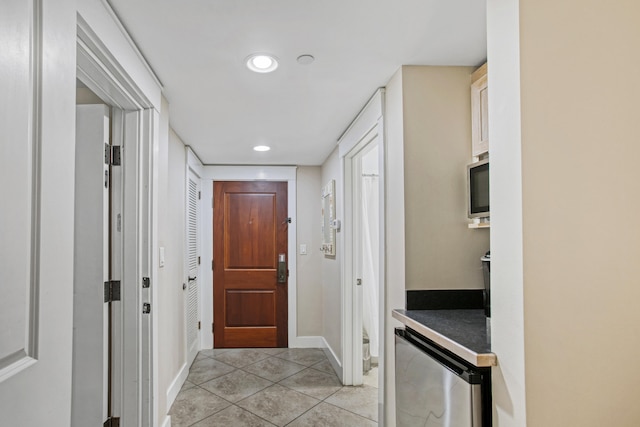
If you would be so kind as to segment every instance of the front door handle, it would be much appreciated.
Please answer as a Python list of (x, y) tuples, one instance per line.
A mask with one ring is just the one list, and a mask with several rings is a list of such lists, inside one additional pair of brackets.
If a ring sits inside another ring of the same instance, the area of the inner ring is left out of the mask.
[(189, 281), (195, 281), (197, 278), (197, 276), (191, 277), (190, 275), (188, 278)]
[(279, 283), (286, 283), (286, 278), (287, 274), (286, 269), (286, 254), (282, 253), (278, 255), (278, 260), (277, 281)]

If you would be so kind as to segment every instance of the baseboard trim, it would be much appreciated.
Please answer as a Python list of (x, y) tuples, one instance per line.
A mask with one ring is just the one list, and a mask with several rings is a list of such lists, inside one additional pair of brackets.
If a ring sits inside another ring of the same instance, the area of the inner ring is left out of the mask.
[[(165, 412), (168, 413), (177, 396), (186, 380), (189, 373), (189, 368), (190, 364), (184, 363), (180, 369), (177, 375), (167, 390), (166, 397), (167, 406), (166, 407)], [(170, 427), (170, 418), (168, 426), (162, 425), (165, 427)]]
[(171, 427), (171, 417), (167, 415), (165, 418), (164, 422), (161, 425), (161, 427)]
[(289, 348), (325, 348), (325, 343), (323, 337), (319, 336), (298, 336), (289, 342)]
[(343, 372), (342, 365), (339, 359), (333, 350), (324, 337), (319, 337), (322, 338), (323, 343), (322, 347), (329, 361), (337, 375), (342, 383), (344, 383), (343, 378)]

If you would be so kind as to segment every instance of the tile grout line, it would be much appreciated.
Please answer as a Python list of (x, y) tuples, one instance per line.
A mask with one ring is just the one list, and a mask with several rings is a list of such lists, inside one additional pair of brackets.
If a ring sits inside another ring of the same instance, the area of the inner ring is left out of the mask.
[[(193, 362), (189, 369), (198, 361), (207, 358), (231, 367), (233, 370), (222, 375), (207, 380), (199, 384), (189, 381), (194, 386), (190, 388), (196, 388), (203, 390), (227, 403), (227, 406), (191, 424), (192, 426), (214, 416), (227, 409), (234, 407), (238, 410), (246, 412), (254, 416), (263, 421), (273, 425), (272, 422), (253, 412), (238, 405), (238, 404), (277, 384), (286, 389), (317, 401), (316, 403), (292, 420), (284, 424), (287, 426), (304, 416), (323, 402), (339, 410), (345, 411), (362, 419), (378, 424), (379, 422), (350, 410), (328, 402), (326, 401), (347, 387), (342, 383), (334, 372), (329, 372), (314, 367), (328, 360), (325, 355), (322, 359), (308, 365), (284, 358), (278, 356), (292, 349), (286, 349), (276, 354), (271, 354), (267, 352), (263, 352), (258, 349), (248, 349), (261, 353), (267, 357), (261, 359), (242, 367), (238, 367), (217, 359), (213, 352), (211, 356), (203, 354), (201, 358)], [(223, 397), (201, 386), (204, 384), (228, 376), (239, 371), (247, 375), (251, 375), (269, 382), (269, 385), (246, 396), (236, 402), (232, 402)], [(317, 397), (295, 389), (281, 383), (294, 376), (302, 373), (312, 368), (316, 372), (335, 377), (340, 385), (339, 389), (320, 399)], [(273, 358), (302, 367), (302, 369), (276, 381), (271, 380), (253, 372), (250, 372), (244, 369), (259, 363)], [(230, 349), (217, 355), (221, 356), (235, 349)], [(377, 389), (376, 387), (362, 384), (368, 388)]]

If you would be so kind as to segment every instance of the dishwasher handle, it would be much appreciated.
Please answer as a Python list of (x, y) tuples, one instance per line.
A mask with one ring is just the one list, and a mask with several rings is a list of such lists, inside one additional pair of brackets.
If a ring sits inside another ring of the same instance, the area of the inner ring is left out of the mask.
[(409, 329), (396, 328), (395, 333), (398, 337), (405, 340), (416, 347), (421, 351), (434, 359), (444, 367), (465, 381), (470, 384), (482, 384), (483, 380), (483, 373), (476, 371), (482, 369), (472, 367), (465, 364), (451, 355), (446, 353), (446, 350), (436, 347), (435, 343), (430, 343), (416, 333)]

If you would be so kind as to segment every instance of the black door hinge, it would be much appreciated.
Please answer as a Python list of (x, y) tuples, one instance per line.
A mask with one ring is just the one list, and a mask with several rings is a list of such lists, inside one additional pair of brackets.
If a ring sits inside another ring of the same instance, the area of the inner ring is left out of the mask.
[(115, 166), (120, 166), (121, 164), (121, 147), (119, 146), (111, 146), (110, 153), (110, 165)]
[(104, 284), (104, 303), (115, 301), (121, 301), (121, 281), (105, 281)]
[(212, 333), (214, 333), (214, 323), (212, 323)]
[(110, 418), (105, 421), (103, 425), (103, 427), (119, 427), (120, 425), (120, 419), (116, 417), (112, 418)]
[(115, 418), (111, 418), (107, 419), (102, 426), (103, 427), (120, 427), (120, 418), (114, 417)]
[(202, 329), (201, 328), (201, 321), (198, 321), (198, 330)]
[(201, 258), (199, 255), (197, 258), (197, 264), (200, 265), (201, 263)]
[(200, 201), (201, 197), (201, 191), (198, 191), (198, 198)]
[(150, 286), (150, 278), (148, 277), (143, 277), (142, 282), (142, 288), (149, 288)]
[(214, 260), (212, 260), (211, 264), (212, 272), (214, 269)]
[(143, 303), (143, 307), (142, 312), (144, 314), (150, 314), (151, 310), (151, 304), (149, 303)]

